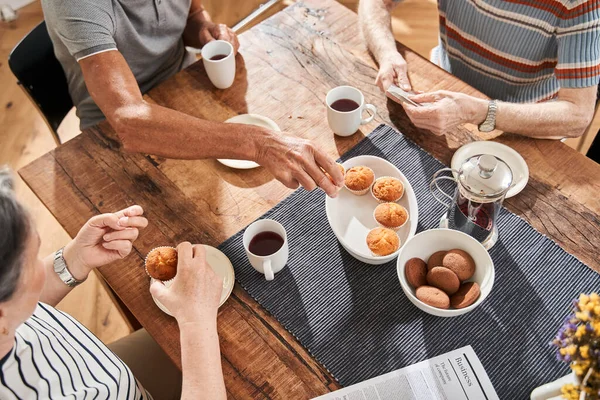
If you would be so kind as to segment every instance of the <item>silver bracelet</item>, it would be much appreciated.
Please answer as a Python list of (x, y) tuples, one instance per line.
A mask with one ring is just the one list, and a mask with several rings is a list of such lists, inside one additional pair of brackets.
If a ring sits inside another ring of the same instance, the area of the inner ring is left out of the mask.
[(68, 286), (73, 288), (79, 285), (85, 281), (85, 280), (80, 281), (73, 277), (68, 268), (65, 260), (63, 256), (64, 247), (55, 252), (53, 267), (54, 265), (54, 270), (62, 281)]

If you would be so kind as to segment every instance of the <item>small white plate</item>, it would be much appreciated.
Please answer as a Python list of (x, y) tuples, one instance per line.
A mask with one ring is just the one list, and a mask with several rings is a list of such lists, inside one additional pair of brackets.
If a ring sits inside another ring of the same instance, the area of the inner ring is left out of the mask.
[[(211, 246), (204, 245), (206, 252), (206, 257), (208, 263), (216, 274), (223, 278), (223, 287), (219, 307), (228, 299), (233, 289), (235, 281), (235, 275), (233, 267), (227, 256), (219, 250)], [(152, 296), (153, 299), (156, 304), (162, 311), (171, 316), (172, 315), (165, 306)], [(171, 281), (164, 283), (168, 287), (173, 282)], [(156, 280), (151, 278), (150, 285)]]
[[(277, 124), (272, 120), (264, 116), (257, 114), (242, 114), (231, 118), (225, 121), (225, 123), (232, 123), (253, 125), (262, 127), (279, 132), (281, 131)], [(252, 161), (242, 160), (222, 159), (218, 159), (219, 162), (231, 168), (238, 169), (251, 169), (259, 167), (260, 165)]]
[(370, 230), (379, 227), (373, 215), (375, 209), (379, 204), (370, 193), (360, 196), (354, 195), (345, 189), (341, 190), (336, 198), (326, 197), (326, 212), (329, 223), (335, 235), (344, 248), (354, 257), (360, 261), (374, 265), (384, 264), (396, 258), (400, 250), (406, 241), (415, 235), (418, 219), (418, 212), (417, 201), (412, 187), (404, 175), (393, 164), (379, 157), (366, 155), (353, 158), (342, 163), (347, 172), (351, 167), (361, 165), (371, 168), (374, 172), (376, 178), (387, 176), (398, 178), (402, 181), (405, 191), (403, 197), (398, 203), (406, 208), (409, 214), (409, 219), (405, 225), (397, 231), (401, 242), (400, 249), (393, 254), (383, 257), (373, 256), (365, 241)]
[(510, 147), (500, 143), (491, 141), (475, 141), (459, 148), (452, 157), (451, 164), (451, 168), (458, 171), (462, 163), (471, 157), (480, 154), (490, 154), (506, 162), (511, 169), (513, 174), (513, 183), (507, 193), (506, 198), (513, 197), (524, 189), (528, 181), (529, 175), (529, 169), (524, 159), (520, 154)]

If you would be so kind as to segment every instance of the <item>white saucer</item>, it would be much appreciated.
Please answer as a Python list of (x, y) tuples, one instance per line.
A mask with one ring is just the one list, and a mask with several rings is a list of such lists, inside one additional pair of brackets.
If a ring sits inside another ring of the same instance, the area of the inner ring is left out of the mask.
[[(219, 250), (211, 246), (204, 245), (206, 252), (206, 257), (208, 263), (216, 274), (223, 278), (223, 287), (219, 307), (228, 299), (233, 289), (235, 281), (235, 275), (233, 267), (227, 256)], [(165, 306), (152, 296), (153, 299), (156, 304), (162, 311), (171, 316), (172, 315)], [(168, 287), (173, 282), (171, 281), (164, 283)], [(156, 280), (151, 278), (150, 285)]]
[(529, 169), (524, 159), (520, 154), (510, 147), (503, 144), (491, 141), (475, 141), (459, 148), (454, 154), (451, 161), (451, 168), (458, 171), (462, 163), (470, 157), (480, 154), (490, 154), (504, 161), (511, 168), (513, 175), (513, 183), (507, 193), (506, 198), (513, 197), (524, 189), (528, 181), (529, 175)]
[[(248, 124), (263, 127), (271, 130), (280, 132), (280, 129), (274, 121), (264, 116), (256, 114), (241, 114), (224, 121), (227, 123)], [(238, 169), (251, 169), (259, 167), (260, 165), (252, 161), (242, 160), (222, 159), (218, 159), (219, 162), (231, 168)]]

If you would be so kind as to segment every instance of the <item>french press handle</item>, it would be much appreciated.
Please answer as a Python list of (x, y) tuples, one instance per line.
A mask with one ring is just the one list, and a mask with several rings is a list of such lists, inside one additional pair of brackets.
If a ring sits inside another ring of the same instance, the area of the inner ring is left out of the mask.
[[(430, 190), (433, 196), (438, 202), (447, 207), (448, 207), (454, 202), (454, 198), (439, 187), (439, 181), (444, 180), (450, 180), (457, 184), (457, 180), (452, 176), (439, 176), (445, 172), (450, 172), (454, 174), (458, 175), (458, 171), (451, 168), (445, 168), (436, 172), (433, 176), (432, 181), (430, 184)], [(448, 199), (451, 202), (447, 203), (444, 198)]]

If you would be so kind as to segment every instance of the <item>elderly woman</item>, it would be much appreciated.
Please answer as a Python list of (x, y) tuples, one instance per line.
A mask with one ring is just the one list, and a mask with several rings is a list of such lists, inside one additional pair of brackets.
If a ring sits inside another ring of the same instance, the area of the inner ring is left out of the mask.
[[(3, 400), (16, 399), (153, 399), (159, 400), (176, 398), (197, 399), (225, 399), (226, 395), (221, 368), (216, 320), (222, 282), (206, 264), (203, 247), (184, 243), (178, 246), (178, 273), (169, 289), (157, 282), (151, 291), (175, 316), (180, 328), (183, 384), (177, 381), (182, 376), (143, 329), (115, 343), (113, 352), (77, 321), (53, 307), (75, 286), (85, 280), (93, 269), (128, 256), (139, 230), (147, 225), (141, 206), (133, 206), (113, 214), (103, 214), (90, 219), (67, 246), (44, 259), (38, 258), (40, 239), (29, 216), (21, 204), (15, 199), (10, 178), (7, 173), (0, 170), (0, 396)], [(125, 362), (119, 358), (121, 349)]]

